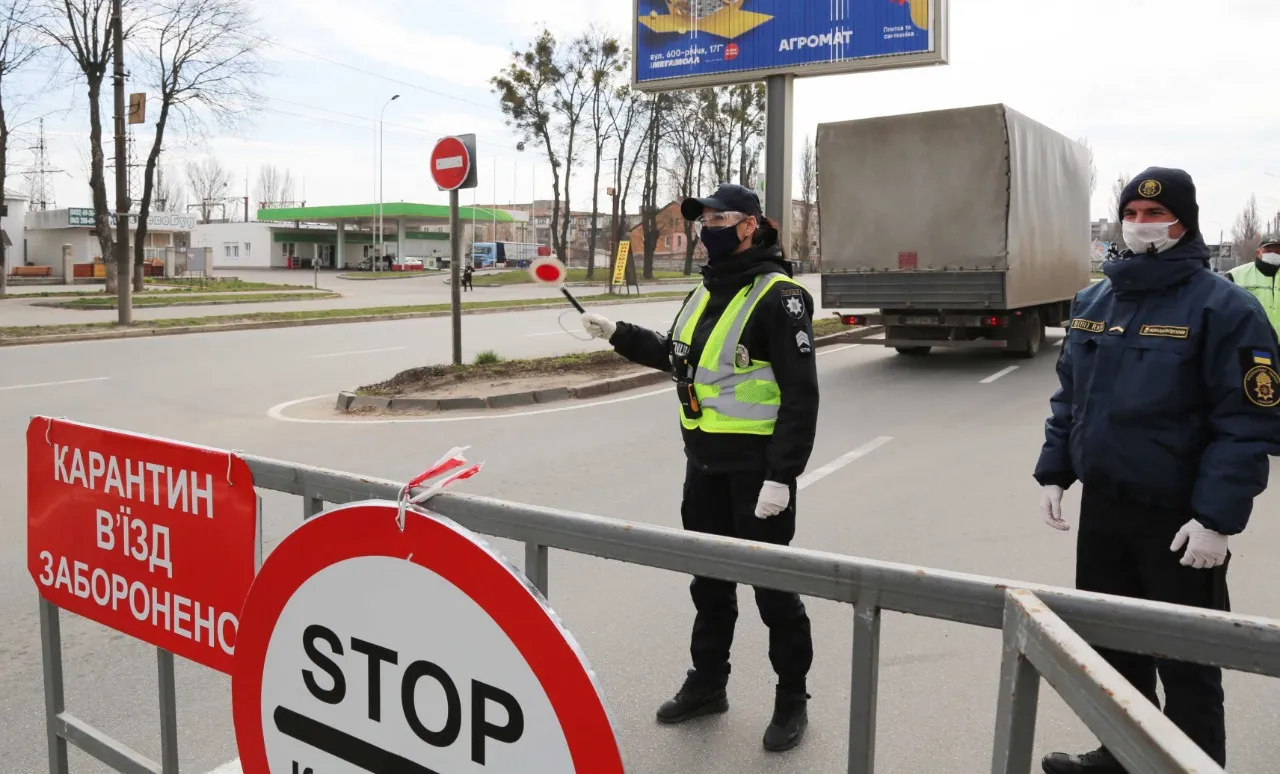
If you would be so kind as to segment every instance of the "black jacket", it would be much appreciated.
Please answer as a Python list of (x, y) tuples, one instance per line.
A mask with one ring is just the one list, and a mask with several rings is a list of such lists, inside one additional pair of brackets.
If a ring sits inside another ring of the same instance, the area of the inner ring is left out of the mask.
[(1061, 387), (1053, 396), (1044, 445), (1034, 474), (1040, 484), (1068, 487), (1078, 479), (1087, 489), (1145, 506), (1182, 512), (1190, 510), (1205, 527), (1228, 535), (1244, 530), (1255, 498), (1267, 487), (1270, 456), (1280, 452), (1280, 344), (1260, 304), (1244, 290), (1208, 270), (1208, 249), (1197, 235), (1163, 254), (1129, 256), (1105, 264), (1106, 279), (1080, 292), (1073, 302), (1067, 336), (1057, 366)]
[[(691, 463), (707, 473), (764, 471), (767, 479), (790, 484), (806, 469), (814, 442), (819, 404), (818, 386), (812, 326), (814, 303), (811, 294), (791, 283), (776, 283), (760, 300), (743, 331), (742, 342), (753, 359), (770, 362), (781, 392), (781, 407), (772, 437), (683, 430), (686, 455)], [(689, 359), (697, 363), (715, 325), (732, 298), (761, 274), (781, 272), (791, 276), (791, 268), (776, 245), (754, 248), (744, 253), (709, 263), (703, 270), (704, 284), (711, 296), (695, 331)], [(619, 354), (640, 365), (671, 373), (670, 330), (666, 335), (621, 321), (610, 341)], [(794, 298), (798, 288), (804, 305), (803, 313), (793, 314), (787, 311), (786, 298)]]

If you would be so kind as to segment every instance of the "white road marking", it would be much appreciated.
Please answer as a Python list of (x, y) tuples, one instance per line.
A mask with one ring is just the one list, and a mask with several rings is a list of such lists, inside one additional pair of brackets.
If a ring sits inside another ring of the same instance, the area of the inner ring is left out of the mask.
[(980, 383), (985, 384), (992, 383), (1016, 370), (1018, 370), (1019, 366), (1010, 366), (980, 381)]
[(891, 441), (891, 437), (881, 436), (845, 454), (828, 464), (801, 477), (798, 482), (797, 489), (802, 490), (839, 470)]
[(243, 774), (243, 772), (239, 758), (231, 761), (218, 767), (208, 774)]
[(407, 346), (385, 348), (353, 351), (316, 355), (310, 356), (314, 359), (328, 358), (357, 355), (380, 353), (405, 350)]
[(32, 388), (46, 387), (86, 383), (110, 380), (110, 377), (97, 377), (95, 378), (90, 378), (60, 381), (55, 382), (37, 383), (7, 386), (0, 387), (0, 391), (7, 391)]
[[(551, 408), (527, 410), (513, 413), (485, 414), (451, 417), (421, 417), (368, 420), (350, 419), (311, 419), (288, 417), (283, 412), (291, 407), (319, 400), (333, 400), (334, 394), (328, 394), (298, 399), (278, 404), (267, 410), (268, 417), (279, 421), (308, 424), (349, 425), (421, 424), (510, 419), (566, 412), (622, 403), (670, 393), (670, 386), (639, 394), (585, 403), (579, 403)], [(821, 356), (837, 353), (861, 346), (856, 344), (821, 349), (817, 354)]]
[(1063, 346), (1065, 339), (1059, 339), (1059, 340), (1055, 342), (1054, 346), (1059, 348)]

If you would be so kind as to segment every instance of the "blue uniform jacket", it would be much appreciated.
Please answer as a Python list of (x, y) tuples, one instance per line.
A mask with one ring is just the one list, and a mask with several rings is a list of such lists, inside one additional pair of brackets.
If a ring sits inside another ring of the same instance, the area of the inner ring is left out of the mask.
[(1198, 235), (1159, 255), (1126, 256), (1103, 267), (1107, 278), (1078, 293), (1072, 305), (1071, 320), (1057, 365), (1061, 388), (1050, 398), (1051, 412), (1035, 476), (1041, 484), (1068, 487), (1077, 480), (1089, 489), (1153, 507), (1191, 510), (1204, 526), (1224, 534), (1237, 534), (1245, 529), (1255, 497), (1267, 487), (1270, 455), (1280, 454), (1280, 346), (1260, 304), (1242, 288), (1208, 270), (1208, 249)]

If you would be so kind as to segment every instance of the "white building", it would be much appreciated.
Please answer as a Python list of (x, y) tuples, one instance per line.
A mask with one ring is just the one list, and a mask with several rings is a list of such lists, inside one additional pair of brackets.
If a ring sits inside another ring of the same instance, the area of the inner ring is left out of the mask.
[[(93, 210), (85, 208), (68, 208), (26, 213), (27, 261), (34, 265), (52, 267), (55, 274), (62, 274), (62, 254), (64, 245), (70, 245), (73, 263), (78, 265), (102, 263), (102, 252), (97, 236)], [(190, 232), (196, 223), (194, 217), (176, 213), (153, 213), (148, 216), (146, 243), (148, 257), (163, 258), (164, 248), (186, 247)], [(114, 229), (116, 219), (113, 215), (111, 221)], [(136, 214), (130, 220), (136, 224)]]
[(6, 248), (5, 259), (6, 268), (24, 265), (26, 258), (25, 222), (27, 205), (27, 197), (19, 193), (5, 189), (3, 193), (3, 205), (8, 214), (0, 215), (0, 240), (3, 240)]
[(219, 223), (197, 224), (191, 232), (191, 247), (196, 248), (210, 248), (214, 269), (259, 268), (283, 267), (287, 265), (280, 245), (273, 242), (273, 232), (270, 224), (259, 222), (240, 222), (236, 223)]

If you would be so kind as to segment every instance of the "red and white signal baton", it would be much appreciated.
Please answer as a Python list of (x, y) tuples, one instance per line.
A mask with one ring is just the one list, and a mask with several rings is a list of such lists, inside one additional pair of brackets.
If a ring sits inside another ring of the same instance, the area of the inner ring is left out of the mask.
[(536, 283), (546, 285), (558, 286), (561, 292), (579, 313), (586, 313), (585, 309), (564, 284), (567, 274), (567, 269), (561, 261), (554, 257), (541, 257), (532, 262), (529, 268), (530, 275)]

